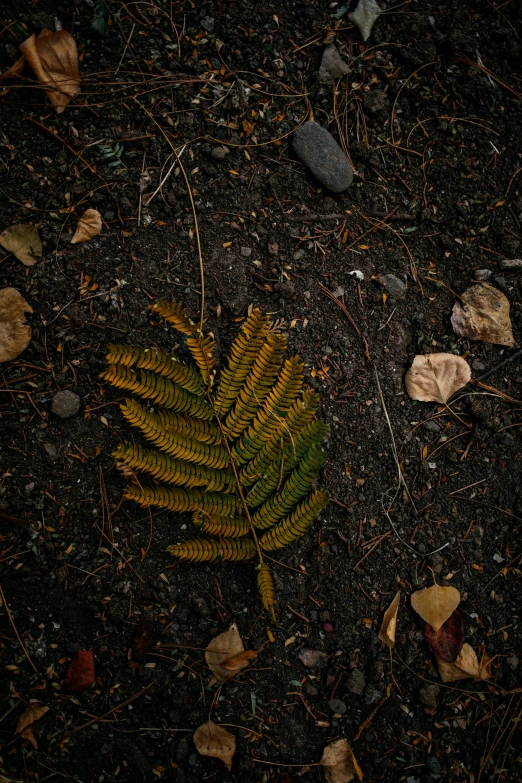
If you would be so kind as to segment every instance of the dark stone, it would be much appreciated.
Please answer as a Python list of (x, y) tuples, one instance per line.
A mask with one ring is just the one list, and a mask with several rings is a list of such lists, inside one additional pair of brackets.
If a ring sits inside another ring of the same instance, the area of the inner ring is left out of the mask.
[(51, 408), (52, 412), (63, 419), (71, 417), (78, 413), (80, 409), (80, 397), (72, 391), (64, 390), (56, 393), (53, 398)]
[(334, 698), (329, 700), (328, 705), (330, 710), (335, 714), (342, 715), (346, 713), (346, 705), (343, 701), (339, 699)]
[(296, 129), (293, 136), (293, 148), (296, 154), (316, 178), (329, 190), (336, 193), (343, 192), (349, 188), (353, 179), (353, 171), (348, 159), (333, 137), (329, 132), (314, 121), (307, 121)]
[(348, 690), (353, 694), (360, 696), (363, 694), (366, 683), (364, 673), (357, 669), (354, 669), (350, 674), (348, 678)]

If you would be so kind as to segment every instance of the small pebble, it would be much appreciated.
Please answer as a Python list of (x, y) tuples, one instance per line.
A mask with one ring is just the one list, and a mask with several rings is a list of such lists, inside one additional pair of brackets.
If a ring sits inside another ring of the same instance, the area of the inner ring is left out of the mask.
[(442, 775), (441, 767), (438, 759), (434, 756), (428, 756), (426, 759), (426, 766), (431, 778), (435, 780), (440, 779)]
[(319, 72), (319, 77), (322, 79), (338, 79), (350, 71), (347, 65), (342, 59), (335, 45), (336, 44), (329, 44), (324, 50)]
[(435, 684), (429, 684), (419, 689), (419, 699), (421, 704), (426, 707), (431, 708), (435, 708), (437, 705), (440, 693), (440, 687)]
[(308, 648), (302, 648), (298, 654), (299, 658), (306, 667), (320, 669), (328, 667), (329, 656), (325, 653), (321, 651)]
[(403, 299), (406, 295), (406, 284), (396, 276), (392, 274), (387, 274), (380, 276), (379, 280), (386, 289), (391, 298), (398, 299)]
[(314, 121), (307, 121), (296, 129), (293, 135), (293, 148), (296, 154), (304, 164), (319, 181), (325, 187), (332, 192), (339, 193), (348, 189), (353, 182), (353, 170), (348, 159), (329, 131)]
[(474, 278), (479, 281), (487, 281), (491, 278), (493, 274), (491, 270), (487, 269), (477, 269), (474, 273)]
[(214, 27), (215, 21), (213, 17), (205, 17), (200, 20), (201, 27), (206, 31), (210, 33), (214, 32)]
[(249, 258), (252, 254), (252, 249), (248, 247), (241, 247), (241, 255), (244, 257)]
[(277, 242), (273, 241), (268, 243), (268, 252), (270, 256), (277, 257), (279, 254), (279, 247)]
[(328, 622), (324, 622), (322, 627), (324, 632), (330, 633), (334, 631), (334, 627), (332, 623)]
[(348, 690), (353, 694), (360, 696), (362, 696), (366, 683), (364, 673), (357, 669), (354, 669), (350, 674), (348, 678)]
[(504, 277), (499, 276), (494, 278), (494, 282), (499, 289), (504, 292), (507, 290), (507, 283)]
[(499, 262), (499, 266), (502, 271), (511, 272), (522, 271), (522, 259), (504, 259)]
[(221, 161), (224, 160), (228, 153), (228, 150), (221, 146), (220, 146), (213, 148), (211, 152), (211, 157), (215, 160)]
[(328, 705), (333, 714), (342, 715), (346, 713), (346, 705), (343, 701), (339, 699), (334, 698), (329, 700)]
[(506, 664), (511, 671), (515, 671), (518, 667), (519, 663), (519, 659), (515, 656), (511, 656), (513, 657), (508, 657), (506, 660)]
[(46, 452), (51, 459), (57, 459), (59, 455), (59, 451), (58, 449), (54, 444), (45, 442), (43, 445)]
[(364, 693), (364, 700), (365, 704), (370, 705), (377, 703), (381, 699), (382, 695), (381, 691), (373, 685), (370, 684), (365, 687)]
[(62, 419), (71, 417), (78, 413), (80, 409), (80, 397), (72, 391), (64, 390), (55, 394), (52, 400), (51, 411)]
[(482, 362), (478, 360), (474, 360), (472, 363), (472, 365), (473, 369), (478, 370), (484, 370), (485, 368), (485, 364)]
[(310, 697), (314, 697), (317, 696), (319, 692), (317, 688), (310, 683), (306, 683), (303, 688), (304, 694)]

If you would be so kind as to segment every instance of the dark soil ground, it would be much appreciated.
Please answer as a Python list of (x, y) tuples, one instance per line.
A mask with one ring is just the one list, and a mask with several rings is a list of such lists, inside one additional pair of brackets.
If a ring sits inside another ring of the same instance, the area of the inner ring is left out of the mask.
[[(316, 765), (326, 744), (340, 736), (349, 739), (367, 781), (513, 781), (522, 780), (520, 658), (521, 358), (494, 370), (514, 351), (455, 337), (449, 320), (456, 297), (472, 284), (475, 270), (487, 268), (510, 301), (515, 340), (522, 339), (521, 277), (498, 270), (501, 259), (522, 257), (520, 2), (470, 4), (462, 0), (402, 3), (382, 15), (365, 47), (358, 31), (341, 16), (336, 42), (351, 71), (334, 89), (317, 79), (325, 34), (335, 22), (327, 2), (105, 2), (108, 27), (104, 37), (93, 32), (94, 2), (8, 1), (1, 7), (0, 68), (10, 67), (24, 38), (59, 20), (79, 43), (82, 89), (73, 104), (57, 117), (40, 90), (17, 86), (0, 93), (1, 230), (17, 222), (35, 222), (44, 241), (43, 259), (28, 269), (11, 255), (2, 260), (0, 283), (17, 288), (32, 306), (32, 343), (19, 358), (0, 367), (1, 512), (29, 522), (23, 529), (2, 521), (1, 584), (12, 619), (2, 609), (1, 772), (9, 779), (29, 781), (320, 781), (325, 775)], [(199, 220), (206, 281), (206, 327), (214, 332), (223, 356), (251, 304), (264, 308), (288, 332), (290, 348), (306, 361), (307, 385), (321, 393), (322, 415), (331, 425), (323, 483), (335, 499), (303, 538), (276, 555), (277, 625), (261, 609), (253, 564), (198, 565), (174, 562), (165, 547), (190, 533), (190, 517), (145, 512), (120, 499), (124, 484), (110, 453), (129, 432), (118, 408), (119, 395), (98, 380), (109, 341), (171, 347), (176, 337), (146, 309), (160, 297), (176, 297), (196, 318), (200, 305), (199, 260), (187, 187), (169, 145), (182, 153)], [(444, 687), (408, 596), (432, 581), (431, 571), (460, 590), (468, 643), (495, 656), (490, 683), (465, 680)], [(225, 686), (212, 715), (238, 737), (232, 771), (196, 753), (191, 734), (207, 717), (215, 694), (201, 650), (235, 620), (247, 647), (263, 650), (251, 667)], [(348, 151), (357, 174), (353, 186), (339, 197), (325, 194), (292, 153), (289, 136), (311, 109)], [(463, 354), (485, 385), (470, 384), (453, 406), (458, 418), (434, 404), (413, 402), (404, 392), (404, 375), (415, 354), (437, 351)], [(84, 693), (65, 694), (63, 684), (69, 661), (80, 648), (94, 650), (97, 683)], [(377, 639), (383, 613), (399, 587), (403, 594), (393, 661)], [(50, 707), (36, 731), (38, 749), (12, 735), (31, 699)], [(76, 215), (96, 207), (105, 220), (102, 235), (84, 244), (70, 245)], [(51, 411), (52, 397), (65, 388), (81, 396), (81, 413), (63, 421)], [(131, 650), (133, 634), (143, 620), (152, 623), (159, 644), (138, 660)], [(412, 502), (400, 490), (387, 518), (383, 511), (396, 491), (397, 473), (383, 402), (387, 409)], [(377, 277), (389, 271), (408, 283), (405, 299), (386, 298)], [(325, 668), (306, 668), (298, 656), (303, 646), (328, 654)], [(362, 337), (323, 288), (338, 292)], [(333, 695), (347, 706), (336, 718), (328, 705)], [(462, 61), (461, 54), (489, 69), (496, 79)]]

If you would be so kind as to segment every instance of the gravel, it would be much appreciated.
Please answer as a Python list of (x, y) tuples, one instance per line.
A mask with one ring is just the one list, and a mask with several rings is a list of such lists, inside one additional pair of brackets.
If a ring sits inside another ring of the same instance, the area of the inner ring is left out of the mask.
[(352, 183), (353, 177), (353, 171), (348, 159), (331, 134), (324, 128), (314, 121), (307, 121), (296, 129), (293, 136), (293, 148), (296, 154), (322, 185), (332, 192), (340, 193), (348, 189)]
[(484, 282), (490, 280), (493, 274), (491, 270), (483, 268), (485, 269), (479, 269), (475, 270), (474, 274), (474, 278), (478, 281), (482, 281)]
[(73, 392), (68, 390), (63, 390), (55, 394), (52, 400), (51, 411), (62, 419), (73, 417), (79, 412), (81, 402), (79, 396)]
[(360, 696), (363, 694), (365, 687), (366, 683), (364, 673), (357, 669), (354, 669), (350, 674), (348, 678), (348, 690), (353, 694)]

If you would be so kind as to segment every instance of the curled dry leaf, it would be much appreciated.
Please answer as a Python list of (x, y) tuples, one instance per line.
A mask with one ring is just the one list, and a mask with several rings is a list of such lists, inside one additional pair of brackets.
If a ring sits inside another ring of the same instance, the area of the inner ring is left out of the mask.
[(33, 266), (37, 261), (37, 257), (42, 257), (42, 243), (36, 227), (29, 224), (16, 224), (3, 231), (0, 235), (0, 244), (9, 252), (13, 254), (26, 266)]
[(459, 605), (460, 601), (460, 593), (456, 588), (450, 587), (445, 587), (435, 584), (433, 586), (413, 593), (411, 597), (411, 603), (414, 610), (425, 622), (429, 624), (434, 631), (438, 631)]
[(31, 742), (35, 749), (37, 748), (37, 743), (33, 732), (32, 725), (45, 715), (49, 711), (49, 707), (36, 703), (31, 703), (20, 717), (18, 723), (15, 734)]
[(466, 290), (462, 296), (462, 304), (458, 302), (454, 305), (451, 320), (454, 331), (460, 336), (475, 340), (512, 347), (515, 345), (510, 317), (510, 306), (507, 297), (496, 288), (486, 283), (479, 283)]
[(491, 678), (491, 666), (492, 660), (484, 650), (481, 660), (479, 663), (476, 653), (468, 643), (464, 644), (460, 653), (454, 662), (449, 663), (445, 661), (437, 656), (437, 662), (440, 676), (443, 682), (448, 682), (463, 679), (472, 678), (485, 681)]
[(398, 591), (387, 610), (386, 610), (378, 637), (383, 643), (391, 649), (393, 649), (395, 645), (397, 618), (400, 601), (400, 591)]
[(232, 677), (248, 665), (251, 660), (257, 656), (257, 652), (253, 651), (245, 651), (236, 623), (233, 623), (229, 629), (211, 640), (205, 653), (206, 662), (213, 674), (220, 682), (224, 682)]
[(405, 382), (406, 391), (412, 399), (422, 401), (431, 401), (446, 403), (454, 393), (465, 386), (471, 380), (471, 370), (468, 364), (463, 358), (447, 353), (437, 353), (426, 355), (417, 355), (406, 375)]
[(193, 739), (196, 749), (200, 755), (208, 756), (220, 759), (226, 766), (228, 770), (231, 770), (233, 756), (235, 752), (235, 736), (222, 727), (210, 720), (198, 728), (194, 734)]
[(363, 774), (357, 762), (349, 744), (346, 739), (340, 739), (328, 745), (324, 750), (322, 757), (319, 763), (324, 768), (325, 776), (327, 783), (350, 783), (356, 775), (362, 782)]
[(19, 77), (22, 73), (26, 64), (30, 66), (38, 80), (46, 88), (46, 93), (57, 113), (61, 113), (78, 91), (80, 83), (77, 48), (73, 36), (65, 30), (54, 32), (45, 29), (36, 37), (32, 35), (19, 46), (22, 56), (0, 79), (7, 80)]
[(464, 620), (460, 612), (457, 608), (445, 622), (438, 631), (434, 631), (426, 622), (424, 629), (424, 637), (428, 645), (437, 657), (449, 663), (455, 661), (461, 651), (464, 644), (465, 634)]
[(13, 288), (5, 288), (0, 291), (0, 363), (14, 359), (27, 347), (31, 339), (31, 327), (25, 322), (25, 312), (31, 313), (32, 309), (25, 299)]
[(71, 244), (81, 243), (87, 241), (101, 233), (102, 227), (102, 219), (100, 213), (95, 209), (87, 209), (78, 220), (77, 228), (71, 240)]

